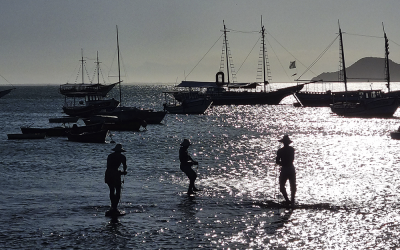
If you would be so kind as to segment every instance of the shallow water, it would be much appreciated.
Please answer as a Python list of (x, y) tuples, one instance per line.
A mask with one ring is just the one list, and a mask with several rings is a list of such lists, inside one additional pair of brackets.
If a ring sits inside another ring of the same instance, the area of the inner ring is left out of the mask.
[[(49, 127), (48, 118), (60, 115), (63, 98), (57, 92), (58, 86), (17, 87), (11, 94), (0, 99), (1, 190), (0, 245), (2, 249), (189, 249), (197, 248), (214, 249), (387, 249), (400, 247), (399, 161), (400, 141), (392, 140), (389, 133), (400, 125), (399, 110), (392, 119), (341, 118), (333, 115), (328, 108), (297, 108), (290, 105), (291, 99), (284, 100), (285, 105), (269, 106), (235, 106), (213, 107), (204, 115), (167, 115), (162, 125), (149, 125), (147, 131), (135, 132), (113, 132), (113, 139), (127, 150), (128, 172), (124, 182), (120, 208), (128, 213), (115, 221), (103, 215), (109, 207), (108, 188), (103, 179), (106, 158), (115, 144), (86, 144), (70, 142), (65, 138), (47, 138), (43, 140), (7, 140), (6, 133), (18, 133), (21, 125)], [(269, 202), (281, 200), (277, 187), (277, 169), (273, 160), (280, 145), (278, 141), (284, 134), (289, 134), (296, 152), (295, 163), (297, 174), (297, 201), (300, 208), (292, 210), (271, 206)], [(163, 101), (162, 92), (171, 86), (125, 86), (124, 96), (125, 104), (161, 110)], [(199, 163), (197, 185), (204, 190), (193, 197), (186, 196), (188, 181), (179, 168), (178, 149), (183, 138), (188, 138), (194, 143), (188, 150)]]

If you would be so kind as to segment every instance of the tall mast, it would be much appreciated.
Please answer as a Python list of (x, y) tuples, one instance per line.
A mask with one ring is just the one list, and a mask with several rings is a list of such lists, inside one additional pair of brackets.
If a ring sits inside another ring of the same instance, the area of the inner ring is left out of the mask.
[(263, 60), (263, 78), (264, 88), (264, 92), (266, 92), (266, 79), (265, 62), (265, 29), (262, 22), (262, 15), (261, 17), (261, 25), (262, 31), (261, 29), (262, 35), (262, 48), (263, 52), (262, 50)]
[(120, 99), (120, 103), (122, 106), (122, 97), (121, 86), (121, 82), (120, 65), (120, 58), (119, 41), (118, 30), (118, 26), (116, 26), (117, 34), (117, 50), (118, 56), (117, 54), (118, 62), (118, 81), (119, 85)]
[(347, 93), (347, 79), (346, 70), (345, 61), (343, 45), (342, 32), (341, 33), (340, 23), (339, 26), (339, 30), (340, 42), (341, 58), (342, 67), (343, 77), (343, 81), (345, 85), (345, 90)]
[(80, 59), (81, 63), (82, 77), (82, 84), (84, 84), (84, 64), (83, 53), (83, 49), (81, 49), (81, 61)]
[(225, 48), (226, 56), (227, 72), (228, 86), (230, 82), (229, 69), (229, 59), (228, 50), (227, 37), (226, 33), (227, 35), (226, 27), (224, 23), (224, 21), (223, 19), (224, 33)]
[(390, 92), (390, 78), (389, 61), (389, 47), (388, 38), (387, 38), (383, 24), (384, 23), (382, 23), (384, 35), (385, 43), (385, 61), (386, 77), (388, 92)]
[(100, 65), (99, 67), (100, 64), (98, 54), (98, 50), (97, 52), (97, 59), (96, 63), (97, 67), (97, 82), (99, 85), (99, 73)]

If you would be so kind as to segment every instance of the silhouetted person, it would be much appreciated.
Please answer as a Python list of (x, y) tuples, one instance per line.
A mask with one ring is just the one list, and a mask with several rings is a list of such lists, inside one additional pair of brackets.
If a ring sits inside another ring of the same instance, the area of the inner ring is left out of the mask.
[[(293, 147), (288, 145), (292, 142), (287, 134), (278, 142), (281, 142), (285, 145), (277, 151), (276, 163), (281, 166), (281, 169), (279, 179), (280, 191), (283, 195), (287, 203), (291, 203), (293, 207), (295, 202), (296, 184), (296, 174), (295, 169), (293, 164), (295, 151)], [(291, 195), (291, 202), (288, 198), (285, 186), (287, 179), (290, 183)]]
[(77, 124), (73, 124), (71, 131), (72, 134), (78, 134), (79, 132)]
[[(120, 199), (121, 193), (121, 175), (127, 175), (126, 168), (127, 170), (126, 157), (121, 152), (127, 152), (123, 149), (121, 144), (117, 144), (112, 150), (115, 151), (109, 155), (107, 159), (107, 169), (105, 173), (105, 183), (107, 183), (109, 187), (110, 193), (109, 195), (111, 203), (111, 207), (110, 212), (114, 214), (119, 214), (117, 207)], [(123, 167), (123, 171), (119, 171), (119, 167), (122, 163)]]
[(191, 167), (194, 165), (198, 165), (198, 162), (193, 160), (190, 156), (188, 152), (188, 148), (191, 144), (189, 140), (188, 139), (184, 139), (179, 150), (180, 168), (188, 177), (190, 181), (189, 187), (188, 190), (188, 195), (193, 194), (195, 190), (196, 191), (200, 191), (195, 187), (195, 181), (197, 177), (197, 175), (193, 169)]

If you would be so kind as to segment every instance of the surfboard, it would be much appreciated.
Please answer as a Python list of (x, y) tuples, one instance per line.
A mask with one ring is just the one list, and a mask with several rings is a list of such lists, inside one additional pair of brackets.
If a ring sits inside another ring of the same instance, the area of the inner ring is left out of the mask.
[(270, 200), (267, 200), (258, 205), (262, 206), (260, 207), (271, 208), (275, 208), (298, 209), (319, 210), (324, 210), (337, 211), (345, 208), (327, 203), (304, 204), (302, 204), (296, 203), (293, 207), (292, 205), (285, 202), (278, 202)]
[(125, 211), (121, 211), (117, 210), (118, 211), (112, 210), (110, 210), (106, 212), (105, 215), (107, 217), (118, 217), (126, 215)]

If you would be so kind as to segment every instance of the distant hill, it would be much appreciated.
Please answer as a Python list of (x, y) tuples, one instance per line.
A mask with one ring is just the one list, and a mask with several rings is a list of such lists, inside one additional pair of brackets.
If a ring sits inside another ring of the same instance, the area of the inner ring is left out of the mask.
[[(367, 57), (361, 59), (350, 66), (346, 68), (346, 72), (348, 80), (348, 82), (365, 82), (369, 81), (374, 82), (381, 82), (385, 81), (385, 65), (384, 58)], [(389, 59), (389, 63), (390, 75), (391, 82), (400, 82), (400, 65), (394, 62)], [(338, 81), (338, 71), (336, 72), (324, 72), (311, 80), (316, 80), (321, 79), (325, 81)]]

